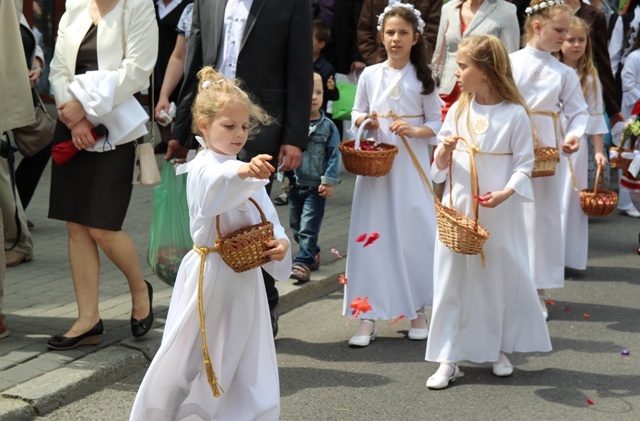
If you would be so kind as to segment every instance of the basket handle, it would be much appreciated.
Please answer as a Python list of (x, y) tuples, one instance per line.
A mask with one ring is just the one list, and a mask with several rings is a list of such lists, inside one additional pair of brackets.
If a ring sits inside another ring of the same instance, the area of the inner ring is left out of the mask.
[[(266, 223), (267, 221), (266, 217), (262, 209), (258, 204), (253, 198), (249, 197), (248, 199), (257, 209), (259, 211), (262, 223)], [(222, 236), (220, 228), (220, 215), (216, 215), (216, 227), (218, 239), (222, 238)]]
[(602, 170), (602, 165), (597, 165), (597, 169), (596, 173), (594, 189), (593, 190), (594, 195), (597, 194), (598, 185), (601, 180), (602, 183), (602, 189), (605, 190), (605, 178), (604, 173)]
[(364, 129), (367, 124), (373, 121), (372, 119), (368, 118), (362, 122), (358, 128), (357, 134), (355, 139), (354, 148), (356, 150), (360, 150), (360, 140)]
[[(474, 206), (474, 223), (477, 229), (478, 224), (479, 202), (478, 198), (479, 194), (479, 184), (474, 155), (477, 149), (471, 146), (467, 140), (461, 136), (457, 136), (458, 141), (462, 142), (464, 146), (468, 149), (470, 160), (470, 169), (471, 187), (473, 198), (472, 198)], [(449, 177), (450, 201), (451, 207), (453, 210), (452, 195), (452, 157), (449, 162)]]
[(412, 149), (409, 144), (404, 135), (399, 135), (406, 148), (411, 158), (413, 163), (417, 170), (419, 174), (427, 186), (434, 198), (434, 200), (436, 203), (440, 202), (432, 187), (431, 182), (428, 178), (425, 172)]

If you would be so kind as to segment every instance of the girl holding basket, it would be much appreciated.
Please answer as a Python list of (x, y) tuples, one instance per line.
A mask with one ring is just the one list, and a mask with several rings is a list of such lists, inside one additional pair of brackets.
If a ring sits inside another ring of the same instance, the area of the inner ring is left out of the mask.
[(422, 180), (406, 146), (412, 149), (422, 167), (428, 169), (431, 141), (441, 126), (440, 103), (433, 74), (426, 61), (426, 49), (422, 35), (425, 23), (413, 5), (406, 3), (393, 3), (380, 15), (378, 29), (388, 57), (387, 61), (366, 68), (359, 80), (352, 117), (355, 128), (365, 124), (367, 128), (377, 130), (380, 140), (398, 146), (398, 153), (388, 175), (380, 177), (357, 176), (352, 208), (347, 263), (344, 314), (351, 316), (350, 305), (355, 299), (367, 297), (372, 310), (359, 315), (360, 325), (348, 345), (355, 347), (366, 347), (377, 334), (376, 320), (407, 318), (412, 321), (408, 336), (412, 340), (427, 339), (428, 327), (424, 313), (425, 309), (431, 307), (433, 295), (433, 252), (436, 228), (433, 198)]
[(459, 376), (458, 362), (464, 360), (480, 363), (492, 362), (494, 376), (510, 376), (514, 370), (505, 354), (515, 352), (542, 352), (552, 350), (546, 324), (539, 310), (528, 259), (526, 232), (524, 226), (523, 203), (534, 200), (530, 177), (533, 165), (532, 130), (526, 105), (513, 80), (507, 53), (499, 39), (489, 34), (464, 38), (458, 48), (456, 75), (461, 92), (460, 98), (451, 108), (438, 135), (439, 141), (431, 174), (435, 182), (446, 182), (443, 203), (452, 203), (455, 209), (471, 218), (477, 201), (479, 206), (478, 220), (490, 233), (481, 254), (469, 255), (456, 253), (440, 242), (436, 243), (434, 277), (434, 305), (425, 360), (441, 363), (438, 371), (425, 382), (429, 389), (444, 389)]

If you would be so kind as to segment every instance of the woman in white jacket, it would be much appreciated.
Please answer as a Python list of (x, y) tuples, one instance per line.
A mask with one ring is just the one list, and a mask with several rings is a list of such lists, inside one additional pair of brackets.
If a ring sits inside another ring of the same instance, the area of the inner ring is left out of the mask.
[[(128, 102), (138, 92), (148, 86), (148, 80), (156, 62), (158, 33), (152, 1), (102, 0), (67, 0), (65, 13), (60, 21), (54, 57), (50, 66), (50, 79), (59, 113), (53, 144), (71, 140), (79, 152), (62, 166), (53, 162), (49, 214), (50, 218), (66, 221), (69, 235), (68, 246), (71, 269), (78, 306), (78, 319), (64, 335), (54, 337), (46, 343), (53, 349), (71, 349), (83, 344), (96, 344), (100, 342), (104, 329), (99, 313), (98, 299), (100, 264), (98, 248), (122, 271), (128, 282), (132, 297), (131, 329), (134, 336), (139, 337), (147, 333), (153, 321), (151, 285), (144, 280), (133, 242), (121, 229), (131, 196), (135, 146), (134, 140), (146, 132), (143, 121), (132, 122), (131, 131), (126, 135), (105, 144), (109, 147), (93, 148), (96, 142), (91, 132), (95, 125), (120, 105)], [(81, 84), (87, 88), (86, 97), (94, 96), (96, 104), (79, 99), (78, 91), (72, 91), (72, 83), (77, 84), (81, 77), (90, 78), (92, 74), (103, 74), (113, 81), (108, 91), (90, 92), (91, 83)], [(85, 76), (89, 71), (101, 71)]]

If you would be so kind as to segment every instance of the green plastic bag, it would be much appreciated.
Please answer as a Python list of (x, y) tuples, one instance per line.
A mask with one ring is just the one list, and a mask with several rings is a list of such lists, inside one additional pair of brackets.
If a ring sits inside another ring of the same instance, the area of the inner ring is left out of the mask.
[(339, 92), (339, 99), (333, 102), (332, 117), (333, 119), (346, 120), (350, 120), (355, 98), (357, 85), (343, 82), (336, 82), (336, 86)]
[(148, 262), (154, 273), (163, 281), (171, 286), (174, 285), (180, 264), (183, 258), (192, 248), (192, 240), (190, 235), (189, 218), (189, 213), (186, 194), (186, 174), (176, 176), (174, 167), (170, 162), (166, 162), (162, 171), (160, 184), (153, 189), (153, 216), (149, 241)]

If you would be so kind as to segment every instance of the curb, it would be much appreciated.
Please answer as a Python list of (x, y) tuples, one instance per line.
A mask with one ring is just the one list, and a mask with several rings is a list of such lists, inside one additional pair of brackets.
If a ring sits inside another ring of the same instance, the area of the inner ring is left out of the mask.
[[(45, 415), (63, 406), (83, 398), (100, 390), (130, 373), (147, 365), (159, 348), (162, 336), (160, 329), (152, 329), (157, 333), (147, 341), (143, 342), (126, 339), (87, 355), (65, 366), (47, 373), (0, 393), (0, 421), (26, 421), (33, 420), (38, 416)], [(281, 282), (276, 285), (281, 292), (280, 302), (280, 315), (284, 314), (313, 300), (329, 294), (343, 287), (338, 281), (339, 274), (344, 272), (344, 259), (339, 259), (324, 266), (313, 274), (311, 282), (303, 285), (296, 285), (289, 281)]]

